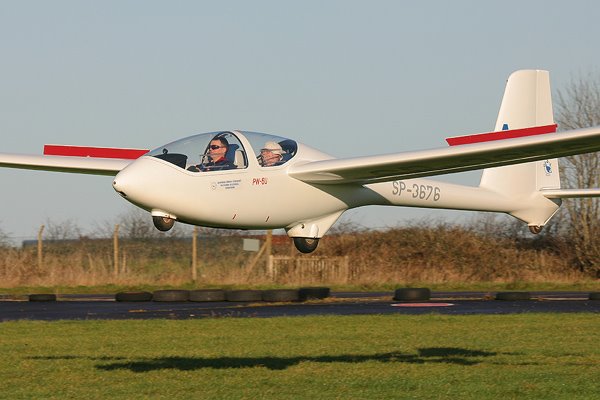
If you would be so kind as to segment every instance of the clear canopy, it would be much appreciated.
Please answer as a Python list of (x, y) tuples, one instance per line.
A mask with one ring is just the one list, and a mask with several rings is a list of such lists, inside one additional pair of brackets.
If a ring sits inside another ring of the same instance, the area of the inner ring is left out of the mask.
[(250, 132), (234, 132), (225, 131), (200, 134), (184, 138), (159, 147), (151, 151), (147, 155), (156, 157), (172, 163), (184, 169), (195, 172), (201, 172), (232, 169), (243, 169), (251, 165), (257, 165), (264, 168), (282, 166), (295, 156), (297, 149), (297, 143), (292, 140), (277, 136), (262, 133)]

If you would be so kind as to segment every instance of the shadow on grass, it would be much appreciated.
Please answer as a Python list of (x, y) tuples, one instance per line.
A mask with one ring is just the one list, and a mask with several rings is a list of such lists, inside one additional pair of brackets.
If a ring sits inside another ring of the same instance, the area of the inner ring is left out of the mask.
[(283, 370), (303, 362), (330, 363), (359, 363), (373, 361), (388, 363), (406, 363), (415, 364), (444, 363), (468, 366), (479, 364), (482, 357), (492, 357), (498, 353), (475, 350), (447, 347), (419, 348), (416, 354), (404, 354), (400, 352), (327, 356), (267, 357), (220, 357), (212, 358), (190, 357), (168, 357), (131, 360), (121, 357), (92, 357), (68, 355), (62, 356), (33, 357), (29, 359), (36, 359), (55, 360), (86, 359), (104, 362), (116, 361), (108, 364), (97, 365), (96, 368), (103, 371), (126, 370), (139, 373), (165, 369), (186, 370), (193, 370), (209, 368), (215, 369), (246, 368), (262, 367), (272, 370)]

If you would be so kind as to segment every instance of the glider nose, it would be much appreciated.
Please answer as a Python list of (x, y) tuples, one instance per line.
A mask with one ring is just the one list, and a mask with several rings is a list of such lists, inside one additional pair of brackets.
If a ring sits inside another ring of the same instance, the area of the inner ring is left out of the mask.
[(128, 175), (127, 171), (123, 170), (122, 171), (118, 173), (113, 181), (113, 186), (114, 190), (122, 196), (122, 197), (127, 198), (127, 189), (128, 185), (127, 182), (131, 179), (128, 179)]
[(126, 193), (124, 190), (122, 185), (120, 184), (121, 180), (119, 180), (115, 179), (113, 182), (113, 187), (115, 191), (125, 198), (127, 197)]
[(163, 205), (169, 205), (172, 200), (173, 186), (171, 182), (173, 177), (173, 172), (176, 167), (159, 159), (153, 157), (143, 156), (125, 167), (117, 174), (113, 180), (113, 188), (122, 197), (131, 203), (141, 208), (149, 210), (159, 209), (163, 210), (167, 208)]
[(160, 174), (162, 165), (153, 158), (144, 156), (128, 165), (119, 172), (113, 180), (113, 188), (117, 193), (128, 201), (140, 207), (150, 209), (155, 208), (157, 199), (160, 200), (161, 190), (156, 188), (162, 188)]

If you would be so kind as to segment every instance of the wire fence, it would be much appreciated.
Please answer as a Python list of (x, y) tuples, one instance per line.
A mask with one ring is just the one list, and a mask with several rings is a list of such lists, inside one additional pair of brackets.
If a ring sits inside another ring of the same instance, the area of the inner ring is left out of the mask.
[(124, 224), (112, 226), (108, 235), (92, 237), (62, 238), (50, 229), (41, 226), (36, 239), (23, 242), (21, 246), (0, 245), (0, 287), (31, 285), (51, 286), (96, 285), (114, 284), (135, 286), (145, 284), (178, 285), (187, 283), (233, 285), (324, 283), (337, 284), (373, 284), (411, 282), (427, 282), (431, 283), (487, 281), (498, 282), (540, 281), (573, 282), (594, 278), (593, 271), (583, 270), (574, 262), (576, 249), (560, 236), (535, 236), (510, 233), (499, 234), (491, 229), (480, 229), (442, 224), (434, 225), (416, 225), (377, 231), (360, 229), (350, 229), (331, 232), (321, 240), (317, 251), (308, 256), (300, 254), (286, 235), (270, 235), (265, 232), (231, 231), (197, 228), (166, 234), (155, 234), (153, 230)]
[[(227, 283), (239, 283), (241, 276), (254, 277), (263, 277), (268, 259), (273, 250), (289, 253), (291, 241), (285, 236), (276, 236), (274, 241), (271, 232), (225, 232), (193, 228), (189, 236), (179, 235), (133, 238), (120, 236), (120, 225), (115, 225), (111, 237), (67, 239), (49, 239), (44, 237), (44, 226), (40, 227), (37, 239), (23, 241), (20, 246), (0, 246), (0, 287), (20, 285), (91, 285), (111, 283), (126, 284), (136, 284), (161, 282), (176, 285), (187, 282), (216, 281)], [(249, 239), (259, 245), (249, 250), (243, 244)]]

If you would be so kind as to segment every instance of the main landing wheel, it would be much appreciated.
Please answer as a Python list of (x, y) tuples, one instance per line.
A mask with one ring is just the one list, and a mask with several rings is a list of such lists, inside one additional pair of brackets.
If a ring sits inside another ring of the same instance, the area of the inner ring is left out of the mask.
[(314, 251), (317, 247), (319, 242), (319, 238), (312, 238), (294, 237), (293, 239), (295, 247), (297, 248), (297, 250), (303, 253), (310, 253)]
[(173, 227), (175, 220), (171, 218), (167, 217), (157, 216), (153, 216), (153, 222), (155, 227), (159, 230), (164, 232), (168, 231)]

